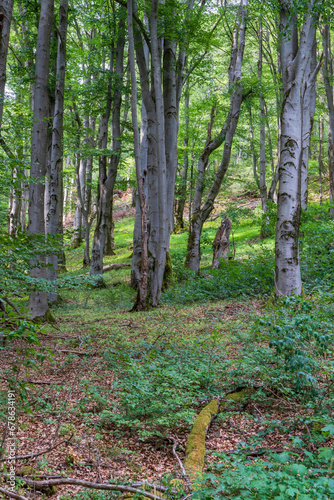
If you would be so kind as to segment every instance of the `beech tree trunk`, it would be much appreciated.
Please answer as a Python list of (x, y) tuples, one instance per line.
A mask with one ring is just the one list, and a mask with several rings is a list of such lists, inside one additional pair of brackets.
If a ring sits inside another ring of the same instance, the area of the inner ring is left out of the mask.
[[(266, 126), (265, 119), (265, 105), (264, 96), (261, 90), (260, 97), (260, 165), (259, 186), (261, 199), (261, 203), (263, 212), (267, 212), (267, 198), (266, 175), (266, 153), (265, 144), (266, 140), (265, 127)], [(259, 26), (259, 47), (258, 70), (258, 75), (259, 81), (263, 84), (262, 80), (263, 40), (263, 31), (262, 22), (260, 19)]]
[[(131, 79), (131, 86), (132, 90), (131, 99), (131, 107), (132, 121), (134, 136), (134, 146), (138, 192), (139, 209), (141, 217), (140, 236), (141, 234), (141, 262), (137, 264), (138, 279), (136, 279), (138, 287), (138, 292), (136, 301), (132, 310), (141, 311), (146, 309), (147, 290), (148, 278), (148, 242), (146, 198), (144, 186), (142, 163), (145, 157), (145, 151), (140, 150), (137, 114), (137, 84), (136, 79), (135, 56), (133, 28), (133, 5), (132, 0), (128, 0), (127, 4), (128, 8), (127, 14), (129, 45), (129, 60)], [(146, 117), (146, 112), (142, 109), (142, 122)], [(147, 141), (144, 138), (144, 143)]]
[[(112, 147), (113, 153), (107, 170), (107, 159), (105, 155), (101, 155), (99, 159), (99, 192), (96, 223), (94, 235), (91, 259), (90, 274), (95, 275), (102, 274), (103, 264), (103, 255), (107, 238), (107, 233), (110, 234), (111, 230), (111, 221), (113, 189), (115, 184), (121, 149), (121, 113), (123, 72), (124, 50), (125, 41), (124, 34), (124, 20), (121, 15), (118, 25), (118, 35), (115, 58), (115, 68), (113, 58), (113, 50), (111, 55), (110, 68), (113, 72), (116, 78), (115, 87), (113, 94), (112, 127)], [(106, 112), (102, 115), (100, 122), (99, 141), (99, 146), (102, 150), (107, 148), (108, 123), (111, 112), (112, 98), (111, 94), (112, 90), (112, 83), (110, 79), (108, 88)]]
[(181, 173), (180, 184), (179, 188), (177, 192), (176, 209), (175, 217), (176, 219), (176, 225), (175, 230), (182, 229), (184, 228), (184, 209), (186, 200), (187, 190), (187, 180), (189, 165), (189, 153), (188, 149), (189, 145), (189, 98), (190, 100), (189, 91), (189, 84), (187, 79), (187, 84), (185, 94), (185, 132), (184, 147), (183, 164), (183, 168)]
[(11, 23), (14, 0), (2, 0), (0, 7), (0, 137), (1, 135), (1, 129), (3, 113), (4, 98), (4, 94), (6, 81), (6, 67)]
[(212, 269), (219, 269), (219, 258), (227, 258), (227, 254), (229, 250), (229, 240), (232, 224), (231, 220), (227, 217), (225, 217), (217, 231), (213, 244), (213, 254)]
[[(30, 172), (31, 178), (35, 181), (30, 183), (29, 190), (29, 234), (43, 237), (45, 232), (44, 211), (44, 184), (46, 171), (47, 153), (47, 119), (49, 112), (49, 92), (48, 85), (50, 50), (50, 43), (53, 13), (53, 0), (43, 0), (41, 4), (41, 8), (37, 39), (36, 52), (35, 83), (34, 102), (35, 101), (32, 137), (31, 158), (31, 168)], [(45, 318), (48, 310), (48, 306), (47, 293), (43, 291), (31, 291), (29, 298), (29, 307), (32, 319)], [(38, 258), (42, 266), (38, 266), (36, 261), (31, 263), (31, 267), (30, 276), (36, 278), (46, 278), (45, 258)]]
[(279, 178), (278, 207), (276, 233), (275, 258), (275, 286), (277, 296), (301, 295), (302, 291), (299, 257), (299, 243), (298, 245), (301, 206), (301, 176), (303, 156), (303, 120), (305, 113), (304, 109), (305, 101), (303, 97), (305, 85), (309, 86), (313, 84), (311, 80), (305, 81), (313, 50), (316, 19), (312, 16), (311, 11), (314, 1), (310, 1), (308, 6), (309, 10), (305, 13), (299, 41), (298, 40), (297, 17), (292, 15), (289, 9), (293, 6), (291, 2), (281, 3), (280, 19), (281, 25), (281, 58), (283, 85), (283, 103), (281, 119), (281, 132)]
[[(329, 21), (324, 25), (323, 34), (323, 66), (322, 70), (325, 87), (329, 117), (328, 149), (328, 163), (330, 187), (329, 185), (330, 200), (331, 206), (334, 202), (334, 103), (333, 90), (334, 92), (333, 81), (334, 70), (333, 65), (333, 58), (331, 46), (331, 34)], [(330, 209), (330, 214), (334, 216), (334, 208), (332, 205)]]
[[(68, 0), (61, 0), (59, 11), (59, 21), (58, 42), (56, 72), (56, 80), (54, 114), (52, 132), (52, 142), (49, 187), (50, 196), (47, 216), (48, 222), (48, 234), (54, 236), (58, 235), (59, 243), (59, 251), (62, 252), (62, 214), (63, 200), (62, 196), (63, 190), (62, 180), (63, 162), (63, 123), (66, 61), (66, 46), (67, 30), (68, 8)], [(58, 274), (58, 255), (55, 253), (48, 256), (48, 264), (52, 265), (48, 269), (47, 273), (49, 281), (56, 281)], [(53, 303), (57, 301), (57, 293), (56, 289), (48, 297), (50, 302)], [(58, 233), (61, 228), (61, 234)]]
[(318, 160), (319, 180), (319, 196), (320, 206), (324, 205), (323, 204), (323, 194), (322, 179), (323, 167), (322, 150), (322, 146), (324, 134), (324, 124), (323, 120), (319, 120), (319, 147)]
[(316, 102), (316, 76), (320, 68), (320, 64), (317, 68), (316, 52), (317, 53), (316, 31), (314, 31), (314, 35), (313, 44), (311, 48), (311, 54), (305, 76), (306, 84), (303, 96), (303, 117), (302, 142), (303, 146), (302, 155), (301, 178), (301, 209), (306, 211), (308, 200), (308, 169), (310, 145), (313, 126)]
[[(190, 221), (187, 253), (185, 266), (198, 273), (200, 264), (200, 242), (203, 225), (209, 216), (214, 207), (215, 200), (229, 165), (233, 140), (239, 117), (240, 109), (243, 99), (241, 76), (241, 72), (245, 41), (247, 4), (247, 0), (244, 4), (241, 0), (238, 18), (239, 25), (234, 29), (229, 72), (229, 85), (232, 90), (231, 95), (229, 112), (221, 131), (215, 139), (211, 140), (211, 131), (209, 126), (208, 140), (198, 162), (198, 173), (194, 196), (192, 217)], [(210, 154), (222, 144), (224, 141), (224, 147), (222, 160), (219, 166), (203, 207), (201, 207), (202, 197), (204, 189), (204, 177)]]
[[(149, 295), (152, 306), (156, 306), (159, 302), (163, 282), (166, 254), (169, 249), (170, 234), (173, 228), (173, 222), (175, 179), (177, 167), (177, 138), (179, 119), (179, 105), (184, 78), (185, 52), (189, 42), (185, 39), (180, 45), (178, 51), (174, 38), (167, 35), (162, 42), (158, 27), (158, 15), (159, 1), (152, 0), (152, 5), (147, 23), (150, 38), (143, 36), (151, 52), (151, 60), (146, 60), (142, 37), (136, 25), (136, 56), (139, 72), (142, 97), (147, 115), (147, 139), (148, 149), (146, 170), (147, 174), (147, 182), (144, 191), (147, 185), (148, 246), (149, 258)], [(134, 262), (140, 262), (138, 253), (139, 245), (134, 244)], [(193, 8), (193, 0), (188, 0), (186, 15)], [(139, 227), (137, 222), (134, 237), (138, 242), (137, 233)], [(134, 282), (136, 270), (134, 265), (132, 274)], [(137, 6), (134, 0), (133, 4), (135, 13)], [(161, 23), (165, 22), (162, 16)]]

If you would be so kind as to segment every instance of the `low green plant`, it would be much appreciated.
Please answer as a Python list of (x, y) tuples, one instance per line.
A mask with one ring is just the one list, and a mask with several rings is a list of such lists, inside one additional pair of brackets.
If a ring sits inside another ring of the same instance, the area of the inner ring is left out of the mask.
[(189, 428), (195, 417), (199, 403), (222, 392), (222, 385), (223, 375), (226, 369), (225, 356), (219, 347), (207, 346), (205, 342), (194, 345), (176, 345), (171, 343), (149, 344), (138, 346), (138, 349), (114, 350), (110, 350), (105, 356), (109, 364), (118, 376), (113, 385), (113, 393), (117, 400), (112, 409), (104, 411), (102, 415), (102, 425), (126, 426), (137, 431), (143, 438), (152, 435), (164, 435), (171, 429)]
[(325, 447), (314, 453), (304, 450), (304, 457), (302, 461), (296, 453), (285, 452), (278, 454), (270, 454), (268, 460), (251, 460), (241, 453), (230, 456), (220, 453), (213, 454), (220, 460), (213, 464), (211, 473), (205, 474), (200, 486), (196, 487), (192, 499), (212, 499), (224, 497), (231, 499), (268, 500), (286, 500), (290, 498), (294, 500), (330, 500), (334, 495), (334, 480), (333, 459), (334, 453), (331, 448)]
[(228, 261), (222, 260), (219, 270), (210, 269), (209, 273), (204, 276), (193, 277), (188, 279), (172, 288), (168, 289), (163, 295), (162, 300), (165, 302), (176, 302), (182, 304), (239, 297), (254, 296), (260, 295), (265, 296), (271, 293), (274, 285), (274, 264), (272, 252), (264, 248), (258, 254), (247, 259), (241, 260), (232, 260)]

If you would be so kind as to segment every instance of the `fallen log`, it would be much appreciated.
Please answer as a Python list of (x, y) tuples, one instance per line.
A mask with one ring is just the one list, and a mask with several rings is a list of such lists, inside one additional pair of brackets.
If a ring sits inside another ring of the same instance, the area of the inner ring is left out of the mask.
[[(217, 400), (213, 400), (204, 408), (202, 410), (196, 419), (187, 440), (186, 449), (186, 457), (184, 466), (186, 473), (193, 476), (202, 473), (204, 467), (205, 449), (205, 441), (207, 432), (213, 418), (218, 412), (218, 404)], [(245, 397), (253, 392), (253, 390), (247, 388), (240, 391), (228, 395), (221, 401), (220, 410), (227, 406), (232, 402), (237, 403), (242, 401)]]
[(125, 263), (113, 263), (115, 264), (110, 264), (103, 267), (102, 271), (103, 273), (107, 272), (111, 270), (117, 270), (123, 268), (131, 267), (131, 264)]

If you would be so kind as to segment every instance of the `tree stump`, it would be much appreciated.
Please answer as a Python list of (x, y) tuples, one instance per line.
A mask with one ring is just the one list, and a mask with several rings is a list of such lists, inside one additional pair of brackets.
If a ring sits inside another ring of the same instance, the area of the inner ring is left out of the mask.
[(231, 220), (227, 217), (225, 217), (217, 231), (213, 244), (213, 254), (212, 269), (219, 269), (219, 258), (227, 258), (227, 254), (229, 249), (229, 238), (232, 224)]

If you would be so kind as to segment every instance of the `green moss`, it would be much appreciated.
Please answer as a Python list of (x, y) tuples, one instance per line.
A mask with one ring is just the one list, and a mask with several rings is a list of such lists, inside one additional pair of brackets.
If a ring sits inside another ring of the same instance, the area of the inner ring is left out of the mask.
[(226, 396), (225, 400), (229, 401), (233, 401), (237, 403), (241, 402), (245, 397), (253, 393), (255, 391), (252, 389), (246, 388), (238, 392), (230, 394)]
[(166, 252), (166, 257), (164, 274), (163, 281), (162, 289), (164, 290), (167, 289), (172, 280), (173, 275), (173, 271), (171, 257), (169, 252)]
[(38, 324), (45, 323), (55, 323), (56, 321), (56, 319), (50, 310), (49, 308), (43, 316), (36, 316), (33, 320), (33, 322)]
[(197, 418), (189, 435), (186, 447), (186, 455), (185, 468), (186, 472), (192, 474), (201, 473), (204, 467), (205, 447), (205, 440), (207, 428), (211, 421), (213, 415), (217, 414), (218, 410), (218, 404), (216, 400), (213, 400), (201, 411)]
[[(213, 415), (216, 415), (218, 411), (218, 405), (216, 400), (213, 400), (201, 411), (197, 418), (189, 435), (186, 447), (186, 454), (185, 469), (188, 474), (200, 474), (202, 471), (204, 466), (205, 450), (205, 441), (207, 428), (211, 421)], [(239, 403), (246, 397), (254, 391), (248, 388), (243, 389), (243, 390), (230, 394), (225, 398), (226, 406), (231, 402)]]

